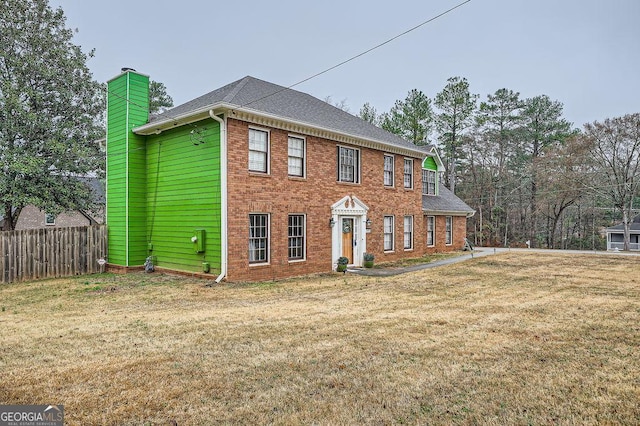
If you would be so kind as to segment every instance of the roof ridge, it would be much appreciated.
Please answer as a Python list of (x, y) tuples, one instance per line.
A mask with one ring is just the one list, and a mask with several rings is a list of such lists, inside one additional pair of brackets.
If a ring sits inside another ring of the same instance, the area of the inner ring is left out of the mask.
[(249, 80), (253, 78), (254, 77), (249, 76), (245, 76), (245, 77), (239, 80), (237, 80), (237, 84), (234, 88), (234, 89), (229, 92), (223, 99), (224, 102), (232, 103), (232, 102), (235, 97), (242, 89), (248, 82)]

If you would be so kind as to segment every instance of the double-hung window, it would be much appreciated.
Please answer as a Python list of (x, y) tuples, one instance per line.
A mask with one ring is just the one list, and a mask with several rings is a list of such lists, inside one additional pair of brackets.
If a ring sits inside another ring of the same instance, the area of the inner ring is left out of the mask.
[(394, 156), (390, 155), (384, 155), (384, 186), (393, 187), (394, 185)]
[(423, 169), (422, 174), (423, 194), (428, 195), (436, 195), (436, 171)]
[(404, 249), (409, 250), (413, 249), (413, 216), (404, 216)]
[(289, 136), (288, 139), (288, 176), (304, 177), (305, 171), (305, 139), (299, 137)]
[(451, 245), (453, 240), (452, 227), (452, 216), (446, 216), (446, 225), (445, 242), (447, 245)]
[(427, 216), (427, 246), (434, 246), (435, 244), (435, 217), (433, 216)]
[(384, 216), (383, 222), (384, 244), (384, 251), (394, 251), (394, 216)]
[(263, 173), (269, 173), (269, 134), (267, 131), (255, 129), (249, 129), (249, 171)]
[(413, 188), (413, 159), (406, 159), (405, 157), (404, 162), (404, 188), (410, 189)]
[(338, 167), (337, 180), (340, 182), (359, 183), (360, 179), (360, 152), (356, 149), (339, 146), (337, 149)]
[(269, 214), (249, 214), (249, 263), (251, 264), (268, 263), (269, 245)]
[(305, 216), (301, 214), (293, 214), (288, 216), (288, 260), (301, 260), (305, 258)]

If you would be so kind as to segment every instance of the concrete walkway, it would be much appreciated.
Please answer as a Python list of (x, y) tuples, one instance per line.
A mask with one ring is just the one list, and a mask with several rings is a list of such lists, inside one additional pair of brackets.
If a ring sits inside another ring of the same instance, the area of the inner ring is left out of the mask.
[(571, 254), (615, 255), (640, 256), (640, 252), (589, 251), (571, 250), (510, 248), (476, 247), (474, 251), (468, 252), (462, 255), (435, 261), (428, 263), (414, 265), (406, 267), (372, 268), (348, 268), (346, 272), (368, 276), (375, 276), (384, 277), (397, 275), (462, 262), (473, 258), (484, 257), (490, 255), (508, 252), (527, 252), (548, 253)]

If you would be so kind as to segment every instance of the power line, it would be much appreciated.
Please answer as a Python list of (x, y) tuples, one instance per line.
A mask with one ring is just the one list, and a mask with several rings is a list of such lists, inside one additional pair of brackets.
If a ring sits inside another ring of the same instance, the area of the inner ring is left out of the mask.
[[(244, 107), (276, 95), (282, 92), (293, 88), (329, 72), (361, 57), (400, 38), (446, 15), (470, 2), (472, 0), (466, 0), (440, 13), (380, 43), (366, 50), (338, 63), (288, 86), (282, 88), (262, 97), (241, 105), (240, 107)], [(146, 110), (149, 112), (148, 108), (146, 108), (132, 101), (112, 92), (106, 89), (107, 92), (122, 99), (131, 104)], [(165, 112), (168, 119), (177, 119), (166, 112)], [(189, 123), (194, 126), (196, 123)]]
[(417, 25), (393, 37), (345, 60), (324, 70), (314, 74), (289, 86), (281, 89), (273, 93), (244, 104), (241, 107), (247, 106), (282, 92), (282, 91), (290, 89), (324, 74), (365, 55), (417, 29), (447, 14), (471, 1), (472, 0), (466, 0), (447, 10), (433, 17), (428, 19)]

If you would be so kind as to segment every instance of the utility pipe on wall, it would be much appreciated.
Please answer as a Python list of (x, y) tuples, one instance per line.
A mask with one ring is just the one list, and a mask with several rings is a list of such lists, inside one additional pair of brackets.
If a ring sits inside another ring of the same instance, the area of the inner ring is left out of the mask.
[(215, 115), (213, 109), (209, 109), (209, 116), (220, 124), (220, 174), (221, 196), (221, 241), (222, 245), (221, 250), (221, 270), (220, 275), (216, 278), (215, 282), (220, 283), (227, 273), (228, 240), (227, 235), (227, 138), (226, 121)]

